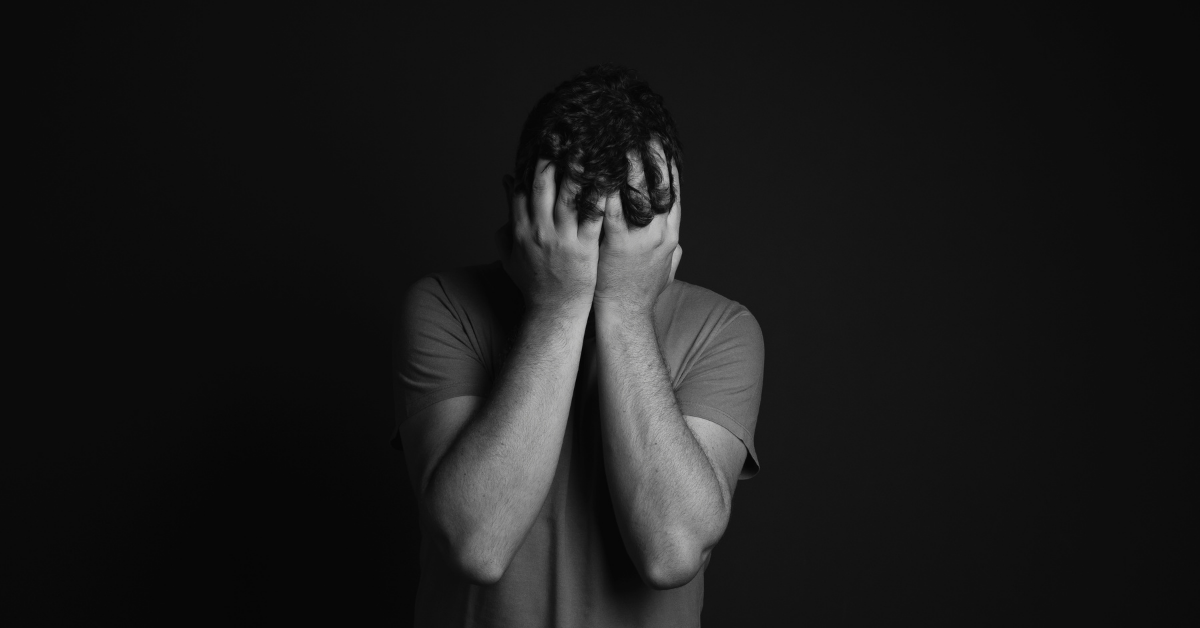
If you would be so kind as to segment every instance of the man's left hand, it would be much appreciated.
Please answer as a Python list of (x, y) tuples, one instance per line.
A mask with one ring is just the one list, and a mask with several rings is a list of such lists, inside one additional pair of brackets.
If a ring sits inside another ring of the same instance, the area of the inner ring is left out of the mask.
[(672, 282), (682, 254), (682, 249), (678, 242), (681, 219), (681, 205), (678, 172), (673, 161), (670, 165), (672, 178), (675, 183), (675, 203), (667, 213), (658, 215), (645, 227), (630, 229), (625, 220), (619, 193), (606, 198), (602, 241), (600, 245), (594, 303), (597, 309), (614, 309), (624, 314), (649, 316), (659, 295)]

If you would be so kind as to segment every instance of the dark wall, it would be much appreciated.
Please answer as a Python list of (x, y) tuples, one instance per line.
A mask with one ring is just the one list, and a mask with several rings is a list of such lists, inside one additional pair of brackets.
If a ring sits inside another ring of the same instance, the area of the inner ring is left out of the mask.
[[(126, 623), (253, 623), (315, 618), (351, 625), (408, 625), (415, 593), (417, 531), (402, 455), (388, 446), (393, 423), (388, 322), (402, 289), (428, 271), (494, 260), (490, 234), (505, 218), (500, 178), (511, 165), (520, 124), (538, 97), (584, 66), (612, 60), (634, 66), (667, 101), (686, 148), (684, 254), (677, 276), (746, 304), (757, 317), (767, 342), (766, 379), (757, 437), (763, 472), (738, 487), (733, 518), (706, 577), (705, 625), (999, 625), (1160, 613), (1177, 588), (1150, 570), (1160, 543), (1182, 528), (1167, 480), (1181, 470), (1183, 439), (1161, 423), (1186, 375), (1163, 360), (1194, 348), (1194, 332), (1184, 333), (1184, 231), (1164, 213), (1182, 205), (1166, 190), (1184, 171), (1163, 158), (1178, 141), (1164, 109), (1178, 94), (1165, 64), (1181, 52), (1168, 15), (1127, 16), (1006, 9), (965, 14), (856, 9), (843, 12), (680, 14), (683, 9), (544, 7), (489, 12), (295, 7), (279, 13), (171, 6), (56, 16), (45, 145), (52, 182), (38, 194), (47, 207), (37, 243), (33, 317), (45, 340), (29, 360), (40, 380), (42, 447), (26, 450), (15, 482), (32, 539), (15, 594), (42, 618), (117, 618)], [(1151, 580), (1158, 587), (1149, 599), (1134, 590)]]

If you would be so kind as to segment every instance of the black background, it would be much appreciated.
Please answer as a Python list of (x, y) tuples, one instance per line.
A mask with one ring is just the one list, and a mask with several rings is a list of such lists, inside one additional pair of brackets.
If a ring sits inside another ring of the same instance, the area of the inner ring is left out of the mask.
[(635, 67), (668, 102), (685, 147), (683, 257), (677, 276), (742, 302), (757, 316), (767, 344), (766, 377), (756, 440), (763, 472), (738, 487), (734, 515), (706, 576), (705, 625), (1013, 625), (1162, 617), (1186, 590), (1164, 570), (1189, 563), (1181, 540), (1186, 443), (1175, 404), (1190, 373), (1171, 364), (1196, 346), (1188, 314), (1182, 201), (1169, 191), (1186, 171), (1168, 156), (1183, 140), (1167, 112), (1192, 76), (1176, 69), (1184, 49), (1174, 13), (1110, 14), (1001, 7), (949, 13), (857, 7), (836, 13), (605, 5), (490, 9), (326, 8), (300, 3), (279, 12), (159, 2), (160, 6), (57, 14), (43, 51), (54, 61), (41, 141), (51, 182), (39, 192), (35, 245), (30, 369), (39, 385), (38, 446), (16, 448), (14, 519), (26, 525), (10, 599), (47, 624), (70, 618), (138, 623), (265, 623), (309, 619), (344, 625), (409, 625), (418, 570), (414, 505), (401, 453), (391, 448), (390, 318), (403, 288), (426, 272), (494, 260), (491, 234), (505, 220), (501, 177), (511, 166), (520, 125), (538, 97), (584, 66), (611, 60)]

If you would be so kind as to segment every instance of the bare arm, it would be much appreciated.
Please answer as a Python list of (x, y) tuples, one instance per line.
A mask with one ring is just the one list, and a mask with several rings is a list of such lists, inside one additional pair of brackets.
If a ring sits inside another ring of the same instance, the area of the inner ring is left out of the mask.
[(482, 404), (457, 406), (464, 415), (454, 416), (453, 403), (448, 416), (416, 423), (400, 432), (408, 451), (410, 441), (421, 462), (414, 467), (418, 496), (434, 531), (436, 542), (466, 577), (480, 584), (498, 581), (529, 530), (546, 497), (556, 469), (581, 354), (582, 342), (593, 293), (600, 223), (578, 225), (565, 190), (555, 190), (553, 168), (541, 163), (530, 201), (520, 194), (511, 198), (513, 237), (503, 250), (505, 269), (525, 295), (526, 312), (507, 360), (497, 376), (491, 393)]
[[(674, 588), (692, 581), (727, 527), (737, 475), (745, 456), (744, 445), (724, 429), (701, 419), (685, 418), (678, 408), (649, 314), (629, 316), (598, 308), (596, 313), (601, 423), (606, 469), (618, 522), (629, 553), (646, 584), (658, 589)], [(698, 437), (689, 421), (711, 428), (701, 432), (708, 441)]]
[[(630, 230), (624, 219), (619, 195), (607, 198), (595, 297), (601, 427), (607, 476), (619, 527), (628, 552), (645, 583), (660, 590), (684, 585), (700, 571), (728, 523), (734, 486), (746, 453), (743, 444), (725, 429), (700, 419), (681, 415), (658, 344), (653, 323), (654, 302), (673, 278), (683, 250), (678, 245), (682, 209), (677, 186), (674, 205), (666, 215), (659, 215), (647, 226)], [(639, 186), (644, 178), (632, 154), (631, 183)], [(678, 185), (678, 172), (672, 162), (670, 179)]]
[(469, 417), (445, 453), (423, 480), (418, 493), (438, 535), (438, 542), (468, 578), (481, 584), (498, 581), (530, 528), (547, 495), (557, 464), (578, 367), (587, 312), (530, 312), (522, 322), (516, 343), (485, 402)]

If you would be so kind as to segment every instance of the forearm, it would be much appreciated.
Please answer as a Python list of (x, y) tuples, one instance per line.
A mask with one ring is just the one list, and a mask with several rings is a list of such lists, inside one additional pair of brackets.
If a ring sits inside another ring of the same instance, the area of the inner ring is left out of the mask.
[(676, 401), (656, 337), (651, 316), (622, 314), (596, 309), (601, 426), (606, 470), (618, 523), (627, 548), (645, 582), (662, 589), (690, 582), (723, 532), (728, 519), (730, 497), (715, 469), (686, 423)]
[(449, 549), (467, 573), (476, 574), (481, 581), (498, 579), (524, 538), (541, 507), (555, 473), (578, 368), (588, 309), (575, 308), (551, 312), (531, 311), (521, 323), (512, 349), (497, 377), (493, 389), (433, 471), (424, 492), (428, 510)]

